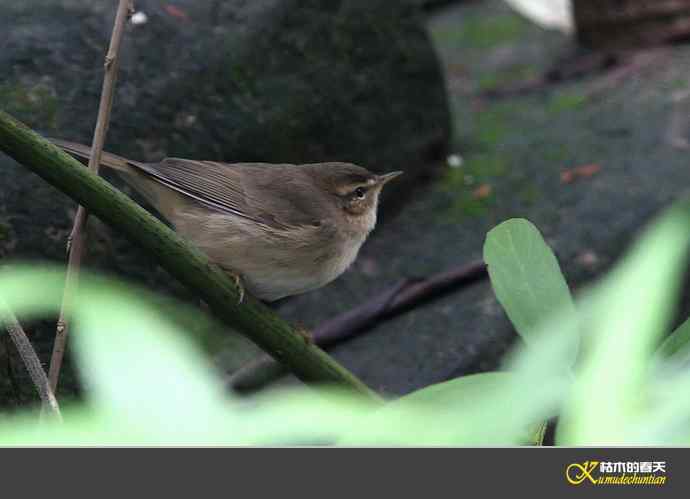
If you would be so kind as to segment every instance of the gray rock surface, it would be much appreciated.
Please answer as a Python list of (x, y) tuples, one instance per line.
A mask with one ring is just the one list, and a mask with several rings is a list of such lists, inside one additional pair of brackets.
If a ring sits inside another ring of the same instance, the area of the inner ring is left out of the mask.
[[(431, 174), (429, 160), (444, 155), (450, 120), (441, 70), (417, 9), (404, 2), (346, 0), (335, 2), (285, 0), (179, 1), (172, 4), (158, 0), (140, 0), (136, 5), (148, 22), (129, 28), (123, 43), (123, 57), (108, 143), (109, 149), (148, 160), (166, 155), (233, 161), (306, 162), (337, 160), (360, 163), (380, 172), (405, 167), (408, 177), (390, 190), (409, 188)], [(0, 65), (6, 76), (2, 84), (8, 99), (24, 93), (42, 110), (37, 117), (21, 102), (14, 105), (22, 118), (64, 138), (87, 141), (91, 138), (102, 74), (100, 69), (112, 27), (114, 5), (102, 2), (80, 3), (56, 0), (3, 2), (0, 28), (10, 35), (3, 43)]]

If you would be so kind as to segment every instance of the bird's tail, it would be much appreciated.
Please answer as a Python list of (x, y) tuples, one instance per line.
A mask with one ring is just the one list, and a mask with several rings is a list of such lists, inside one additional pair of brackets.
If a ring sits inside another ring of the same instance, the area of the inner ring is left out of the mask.
[[(91, 155), (91, 148), (85, 145), (51, 138), (49, 140), (69, 154), (75, 157), (87, 165)], [(131, 172), (132, 166), (137, 164), (136, 163), (120, 156), (102, 151), (100, 165), (120, 171), (127, 172)]]
[[(114, 154), (102, 152), (100, 165), (116, 170), (124, 181), (146, 199), (164, 218), (173, 223), (176, 207), (184, 203), (180, 202), (181, 195), (161, 183), (150, 175), (146, 174), (145, 163), (130, 160)], [(91, 154), (91, 148), (85, 145), (56, 139), (48, 139), (53, 143), (83, 163), (88, 164)]]

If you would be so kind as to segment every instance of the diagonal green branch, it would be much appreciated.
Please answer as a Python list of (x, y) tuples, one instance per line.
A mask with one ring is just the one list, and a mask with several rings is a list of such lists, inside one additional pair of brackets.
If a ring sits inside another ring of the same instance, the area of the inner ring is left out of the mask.
[(239, 291), (231, 279), (216, 266), (210, 263), (206, 256), (106, 181), (91, 172), (74, 159), (4, 112), (0, 111), (0, 150), (4, 152), (85, 207), (102, 220), (118, 230), (155, 257), (162, 267), (199, 295), (223, 322), (235, 328), (283, 364), (303, 381), (308, 382), (342, 384), (378, 400), (377, 395), (352, 374), (260, 302), (247, 295), (242, 304), (238, 304)]

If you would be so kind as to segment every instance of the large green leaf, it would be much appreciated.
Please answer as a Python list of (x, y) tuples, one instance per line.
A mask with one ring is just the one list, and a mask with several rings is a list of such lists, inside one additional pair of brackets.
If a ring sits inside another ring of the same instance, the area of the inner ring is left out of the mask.
[[(555, 256), (533, 224), (525, 219), (511, 219), (499, 225), (488, 233), (484, 247), (484, 256), (495, 294), (517, 331), (529, 345), (541, 340), (536, 333), (540, 325), (550, 317), (557, 315), (564, 321), (570, 321), (576, 315), (572, 298)], [(575, 348), (572, 353), (573, 360), (577, 352)], [(556, 334), (555, 330), (548, 334)]]

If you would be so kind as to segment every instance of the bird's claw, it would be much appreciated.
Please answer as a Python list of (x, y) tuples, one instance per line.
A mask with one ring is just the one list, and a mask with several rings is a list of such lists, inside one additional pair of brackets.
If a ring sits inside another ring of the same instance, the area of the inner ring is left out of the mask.
[(238, 305), (242, 304), (245, 296), (245, 291), (243, 283), (240, 275), (231, 272), (231, 276), (235, 285), (238, 289), (239, 293)]

